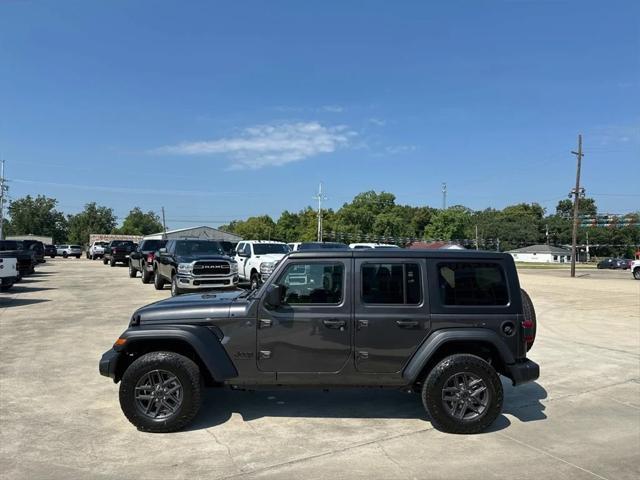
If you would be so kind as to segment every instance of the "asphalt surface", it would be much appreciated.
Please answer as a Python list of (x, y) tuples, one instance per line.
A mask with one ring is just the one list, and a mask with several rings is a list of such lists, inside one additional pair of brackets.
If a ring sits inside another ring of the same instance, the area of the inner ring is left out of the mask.
[(139, 433), (123, 416), (118, 405), (118, 386), (97, 373), (98, 359), (124, 329), (134, 308), (170, 295), (169, 289), (159, 292), (135, 279), (129, 279), (125, 268), (103, 266), (101, 261), (50, 259), (0, 300), (0, 479), (150, 478), (305, 478), (410, 479), (414, 478), (585, 479), (640, 479), (640, 284), (627, 272), (589, 271), (572, 280), (565, 271), (521, 270), (521, 284), (529, 291), (539, 315), (538, 335), (530, 357), (542, 365), (540, 381), (514, 389), (505, 382), (505, 412), (487, 433), (471, 436), (446, 435), (433, 429), (417, 395), (378, 390), (235, 392), (215, 389), (207, 393), (203, 410), (189, 430), (171, 434)]

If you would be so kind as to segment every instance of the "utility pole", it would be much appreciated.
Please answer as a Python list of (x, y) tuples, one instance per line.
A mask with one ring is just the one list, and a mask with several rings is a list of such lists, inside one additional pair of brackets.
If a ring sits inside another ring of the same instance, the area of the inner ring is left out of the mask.
[(590, 257), (589, 242), (589, 238), (588, 231), (586, 231), (586, 257), (587, 263), (590, 262)]
[(322, 201), (328, 198), (323, 194), (322, 189), (322, 183), (320, 181), (317, 195), (314, 196), (313, 199), (318, 201), (318, 211), (317, 238), (318, 242), (322, 242), (323, 237), (322, 222)]
[(478, 227), (476, 223), (475, 228), (475, 244), (476, 250), (479, 250), (479, 242), (478, 231)]
[(549, 239), (549, 228), (547, 223), (545, 226), (545, 228), (546, 244), (548, 245), (550, 244)]
[(570, 277), (575, 277), (575, 267), (577, 250), (576, 246), (577, 242), (578, 216), (579, 200), (581, 193), (580, 184), (581, 160), (583, 156), (582, 149), (582, 137), (580, 133), (578, 136), (578, 150), (570, 152), (575, 155), (576, 155), (577, 159), (576, 184), (575, 189), (571, 192), (574, 197), (573, 222), (572, 236), (571, 263)]
[(5, 184), (4, 171), (4, 165), (5, 163), (3, 159), (0, 162), (0, 240), (4, 240), (4, 229), (3, 231), (4, 223), (4, 210), (5, 192), (9, 189)]
[(166, 230), (165, 213), (165, 209), (163, 205), (161, 208), (162, 213), (163, 231), (163, 239), (166, 239), (166, 234), (167, 228)]
[(442, 184), (442, 209), (445, 210), (446, 210), (447, 206), (447, 185), (444, 181)]

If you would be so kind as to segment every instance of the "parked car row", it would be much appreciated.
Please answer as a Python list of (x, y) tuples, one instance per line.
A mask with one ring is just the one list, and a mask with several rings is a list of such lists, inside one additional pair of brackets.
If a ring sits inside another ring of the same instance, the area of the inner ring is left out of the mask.
[(14, 240), (0, 240), (0, 291), (7, 291), (22, 278), (35, 272), (35, 268), (38, 263), (44, 262), (44, 246), (42, 242), (31, 240), (22, 241)]
[(398, 248), (390, 245), (372, 244), (360, 244), (351, 246), (335, 242), (304, 242), (288, 244), (276, 241), (252, 240), (242, 241), (236, 244), (231, 242), (197, 239), (143, 239), (139, 245), (131, 241), (115, 240), (108, 243), (102, 242), (94, 242), (87, 251), (87, 258), (102, 258), (104, 265), (108, 264), (112, 267), (119, 263), (127, 265), (129, 278), (136, 278), (139, 273), (143, 284), (153, 283), (154, 287), (159, 290), (170, 284), (172, 296), (205, 290), (232, 289), (242, 285), (254, 290), (260, 287), (281, 260), (292, 251), (303, 251), (323, 249), (376, 248)]

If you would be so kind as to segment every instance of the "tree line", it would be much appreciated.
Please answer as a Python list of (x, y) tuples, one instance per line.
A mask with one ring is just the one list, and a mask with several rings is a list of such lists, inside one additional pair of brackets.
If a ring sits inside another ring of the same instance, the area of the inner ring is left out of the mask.
[[(369, 191), (358, 194), (337, 210), (329, 209), (323, 211), (323, 239), (346, 242), (371, 241), (394, 243), (402, 245), (416, 240), (427, 241), (434, 240), (455, 241), (474, 248), (477, 240), (479, 249), (504, 251), (529, 245), (543, 243), (559, 246), (571, 244), (573, 203), (569, 200), (559, 201), (554, 212), (549, 213), (537, 203), (521, 203), (498, 209), (473, 210), (459, 204), (446, 209), (398, 204), (393, 193)], [(163, 227), (158, 215), (152, 211), (144, 212), (135, 206), (119, 226), (112, 209), (94, 202), (86, 204), (82, 213), (66, 215), (57, 209), (58, 200), (40, 195), (34, 197), (28, 196), (12, 201), (8, 208), (9, 218), (4, 225), (6, 234), (28, 234), (52, 236), (55, 243), (68, 242), (86, 244), (91, 233), (113, 233), (137, 235), (146, 235), (162, 231)], [(253, 216), (243, 220), (235, 220), (219, 228), (248, 239), (270, 239), (288, 242), (301, 241), (315, 241), (317, 237), (317, 212), (309, 206), (296, 212), (284, 210), (276, 220), (268, 215)], [(620, 255), (631, 256), (640, 244), (640, 212), (631, 212), (627, 218), (632, 220), (623, 226), (579, 228), (578, 242), (598, 245), (591, 252), (601, 256)], [(580, 200), (579, 215), (591, 218), (598, 214), (596, 202), (591, 197)]]
[(152, 211), (144, 212), (138, 207), (134, 207), (125, 218), (122, 224), (119, 228), (117, 218), (112, 208), (98, 205), (94, 202), (88, 203), (80, 213), (66, 215), (57, 209), (58, 203), (56, 199), (40, 195), (33, 197), (29, 195), (11, 202), (8, 208), (9, 219), (5, 219), (4, 229), (5, 235), (24, 235), (29, 234), (45, 236), (52, 236), (54, 243), (67, 243), (87, 244), (91, 233), (110, 234), (146, 235), (162, 231), (163, 227), (158, 215)]

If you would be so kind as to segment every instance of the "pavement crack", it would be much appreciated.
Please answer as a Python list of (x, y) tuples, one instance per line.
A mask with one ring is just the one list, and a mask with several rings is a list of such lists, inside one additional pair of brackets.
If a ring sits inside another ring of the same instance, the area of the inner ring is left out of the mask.
[(554, 455), (553, 454), (523, 441), (519, 440), (504, 433), (500, 432), (495, 432), (499, 435), (510, 440), (511, 441), (520, 444), (520, 445), (554, 459), (572, 467), (580, 470), (602, 480), (608, 480), (607, 478), (600, 475), (592, 471)]
[(244, 469), (237, 464), (231, 452), (231, 450), (229, 446), (225, 443), (221, 442), (215, 434), (214, 432), (207, 429), (205, 429), (206, 432), (211, 436), (212, 436), (216, 443), (222, 447), (225, 448), (230, 459), (236, 470), (240, 472), (240, 474), (244, 473)]

